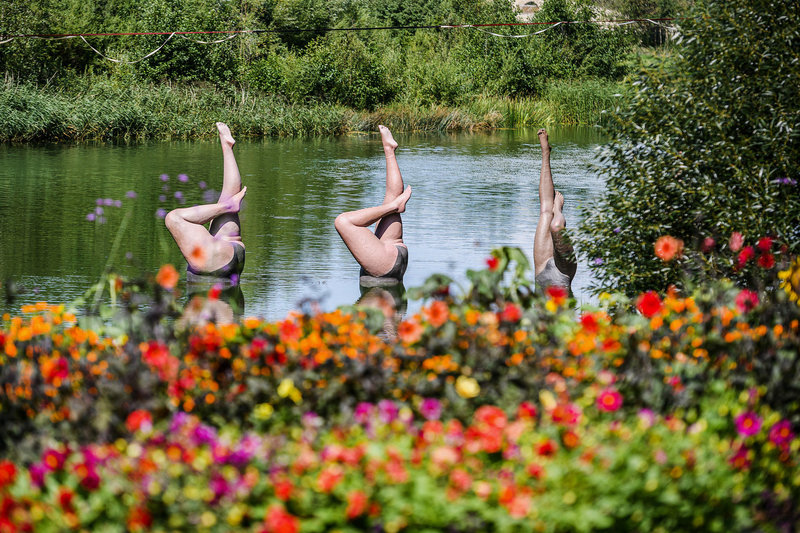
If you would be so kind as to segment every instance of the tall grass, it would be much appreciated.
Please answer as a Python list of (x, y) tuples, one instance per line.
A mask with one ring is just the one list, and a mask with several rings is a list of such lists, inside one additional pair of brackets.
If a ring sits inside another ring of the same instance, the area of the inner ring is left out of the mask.
[(213, 134), (213, 123), (219, 120), (226, 121), (240, 136), (300, 136), (337, 135), (352, 131), (374, 130), (378, 124), (384, 124), (398, 131), (438, 131), (475, 130), (545, 124), (597, 124), (603, 121), (602, 111), (624, 102), (626, 91), (622, 84), (593, 81), (575, 83), (553, 82), (539, 99), (510, 99), (486, 96), (465, 97), (457, 107), (412, 102), (392, 104), (370, 111), (355, 111), (341, 106), (319, 103), (291, 104), (280, 98), (240, 89), (223, 89), (207, 86), (173, 85), (133, 85), (117, 83), (104, 78), (93, 78), (69, 88), (41, 88), (7, 79), (0, 94), (0, 141), (25, 142), (38, 141), (187, 139)]

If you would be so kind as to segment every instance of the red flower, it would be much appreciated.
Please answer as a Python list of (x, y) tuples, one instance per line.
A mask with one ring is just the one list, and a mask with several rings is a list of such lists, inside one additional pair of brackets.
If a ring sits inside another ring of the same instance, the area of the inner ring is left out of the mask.
[(655, 243), (655, 255), (664, 261), (670, 261), (676, 257), (680, 257), (682, 253), (684, 244), (682, 240), (676, 238), (668, 235), (666, 235), (659, 238)]
[(330, 493), (343, 478), (344, 476), (342, 469), (339, 465), (331, 465), (322, 470), (319, 475), (317, 481), (317, 486), (320, 491), (326, 493)]
[(414, 344), (421, 339), (424, 328), (418, 322), (411, 320), (409, 321), (402, 321), (398, 326), (397, 330), (398, 336), (403, 343), (410, 344)]
[(581, 415), (581, 410), (577, 405), (568, 403), (558, 403), (553, 410), (551, 414), (552, 421), (558, 424), (573, 425), (578, 423)]
[(581, 316), (580, 321), (582, 328), (588, 333), (597, 333), (599, 328), (597, 321), (593, 313), (586, 313)]
[(501, 313), (499, 317), (501, 321), (513, 322), (517, 322), (521, 319), (522, 315), (520, 308), (516, 305), (512, 303), (507, 303)]
[(599, 410), (607, 412), (613, 412), (618, 410), (622, 404), (622, 396), (616, 389), (610, 388), (602, 390), (599, 395), (596, 403)]
[(288, 501), (291, 496), (293, 490), (293, 486), (291, 482), (285, 479), (281, 479), (274, 483), (274, 491), (277, 498), (283, 501)]
[(263, 533), (298, 533), (300, 525), (298, 518), (290, 514), (280, 505), (272, 505), (267, 510), (264, 521), (264, 528), (260, 531)]
[(744, 313), (748, 312), (757, 306), (759, 302), (759, 298), (757, 293), (747, 289), (742, 289), (736, 297), (735, 303), (740, 312)]
[(711, 237), (706, 237), (703, 241), (702, 246), (701, 250), (705, 253), (707, 253), (713, 250), (716, 245), (716, 241)]
[(480, 407), (475, 411), (474, 418), (476, 424), (489, 427), (494, 429), (500, 431), (507, 425), (507, 418), (503, 410), (494, 406), (485, 405)]
[(748, 246), (743, 249), (739, 253), (737, 260), (738, 264), (738, 268), (744, 267), (747, 262), (755, 256), (754, 250), (752, 246)]
[(218, 300), (220, 295), (222, 292), (222, 285), (218, 283), (212, 286), (208, 293), (208, 299), (211, 300)]
[(772, 238), (768, 237), (763, 237), (758, 241), (756, 246), (760, 251), (765, 252), (769, 252), (772, 246), (773, 242)]
[(537, 411), (536, 406), (529, 402), (522, 402), (519, 406), (516, 415), (517, 419), (535, 419), (537, 416)]
[(16, 469), (15, 465), (11, 462), (7, 460), (2, 460), (0, 463), (0, 490), (4, 489), (7, 486), (13, 484), (16, 478)]
[(68, 512), (72, 510), (72, 501), (75, 494), (69, 489), (65, 488), (61, 488), (58, 495), (58, 501), (63, 510)]
[(767, 269), (772, 269), (775, 263), (774, 255), (768, 252), (764, 252), (759, 258), (757, 263), (760, 268)]
[(456, 468), (451, 472), (450, 477), (450, 482), (453, 487), (462, 492), (469, 490), (472, 484), (472, 479), (468, 472), (462, 468)]
[(536, 446), (536, 453), (541, 456), (548, 457), (554, 455), (557, 449), (556, 445), (553, 441), (549, 439), (545, 439)]
[(130, 432), (135, 432), (139, 430), (146, 432), (150, 431), (152, 428), (152, 416), (148, 411), (139, 409), (129, 414), (126, 421), (126, 426)]
[(640, 295), (636, 304), (638, 310), (647, 318), (651, 318), (660, 312), (662, 308), (662, 303), (660, 298), (655, 291), (649, 291)]
[(130, 510), (127, 520), (127, 530), (136, 532), (141, 531), (148, 531), (152, 525), (152, 517), (147, 509), (141, 506), (137, 506)]
[(493, 256), (489, 257), (486, 261), (487, 267), (488, 265), (489, 270), (493, 271), (498, 267), (499, 263), (499, 259)]
[(367, 494), (360, 490), (353, 490), (348, 493), (347, 498), (348, 506), (347, 504), (346, 515), (349, 521), (364, 514), (367, 509), (368, 499)]
[(568, 295), (567, 291), (565, 287), (554, 285), (550, 285), (545, 291), (547, 295), (555, 304), (559, 306), (566, 301)]
[(748, 450), (744, 445), (740, 445), (736, 450), (734, 454), (729, 460), (730, 464), (735, 468), (739, 470), (747, 470), (750, 466), (751, 462), (748, 456)]
[(301, 329), (294, 321), (290, 320), (284, 320), (286, 321), (279, 322), (280, 340), (285, 343), (295, 341), (299, 339), (301, 334)]

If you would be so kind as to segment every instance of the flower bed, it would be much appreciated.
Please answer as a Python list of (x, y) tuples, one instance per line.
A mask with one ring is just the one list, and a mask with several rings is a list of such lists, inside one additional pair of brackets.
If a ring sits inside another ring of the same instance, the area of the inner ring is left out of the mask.
[[(312, 531), (373, 529), (377, 531), (652, 530), (779, 528), (795, 523), (800, 496), (797, 429), (800, 422), (800, 312), (793, 283), (800, 266), (779, 255), (759, 267), (760, 290), (740, 288), (727, 281), (706, 283), (690, 294), (648, 292), (631, 302), (618, 295), (602, 294), (597, 307), (576, 312), (561, 289), (537, 296), (526, 281), (527, 262), (517, 249), (495, 250), (486, 270), (467, 273), (472, 285), (453, 295), (450, 280), (436, 275), (415, 293), (428, 301), (420, 312), (397, 322), (396, 335), (382, 330), (384, 314), (370, 309), (339, 310), (313, 315), (293, 314), (275, 323), (249, 317), (236, 324), (184, 328), (176, 317), (174, 282), (111, 279), (118, 303), (107, 321), (71, 315), (61, 306), (41, 304), (24, 308), (20, 317), (4, 317), (0, 331), (3, 435), (0, 468), (0, 530), (149, 529)], [(662, 242), (656, 249), (673, 260), (683, 243)]]

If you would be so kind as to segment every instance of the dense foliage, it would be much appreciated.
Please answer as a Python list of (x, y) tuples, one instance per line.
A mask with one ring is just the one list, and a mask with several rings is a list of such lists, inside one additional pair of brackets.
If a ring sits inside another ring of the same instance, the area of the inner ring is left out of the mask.
[(797, 59), (800, 37), (796, 24), (791, 22), (800, 6), (797, 1), (771, 0), (710, 0), (698, 3), (693, 17), (682, 22), (680, 39), (669, 62), (644, 69), (635, 83), (637, 94), (629, 109), (620, 109), (618, 124), (611, 132), (614, 137), (604, 154), (610, 168), (607, 191), (599, 205), (591, 205), (581, 226), (581, 250), (593, 268), (601, 287), (612, 287), (633, 294), (652, 288), (664, 289), (670, 284), (684, 285), (684, 271), (691, 271), (690, 281), (716, 276), (739, 277), (738, 262), (705, 265), (695, 254), (665, 264), (654, 255), (653, 242), (662, 234), (670, 234), (699, 250), (705, 238), (731, 250), (728, 237), (738, 231), (751, 241), (758, 236), (773, 235), (795, 253), (800, 247), (800, 65)]
[(310, 314), (294, 313), (275, 324), (249, 317), (236, 324), (190, 324), (207, 305), (220, 305), (218, 289), (191, 302), (185, 311), (176, 306), (177, 271), (166, 264), (154, 279), (125, 280), (112, 276), (96, 287), (111, 294), (114, 304), (92, 305), (77, 317), (60, 305), (25, 305), (19, 317), (4, 316), (0, 333), (0, 416), (4, 428), (0, 464), (0, 523), (4, 528), (141, 530), (164, 529), (287, 531), (363, 530), (396, 531), (503, 531), (532, 527), (543, 530), (779, 530), (797, 523), (800, 402), (800, 260), (791, 260), (762, 239), (758, 251), (775, 255), (772, 267), (757, 266), (778, 290), (737, 289), (729, 283), (710, 283), (689, 296), (646, 292), (631, 303), (619, 293), (602, 295), (599, 306), (574, 312), (563, 289), (551, 288), (542, 296), (530, 286), (527, 260), (519, 249), (495, 249), (484, 270), (468, 272), (469, 286), (460, 291), (444, 276), (434, 276), (412, 294), (427, 299), (420, 312), (404, 318), (365, 308)]

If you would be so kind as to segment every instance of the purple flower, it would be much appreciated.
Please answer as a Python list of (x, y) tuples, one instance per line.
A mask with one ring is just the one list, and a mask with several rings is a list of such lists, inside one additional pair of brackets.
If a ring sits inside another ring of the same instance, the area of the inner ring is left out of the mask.
[(109, 198), (105, 198), (103, 202), (105, 206), (112, 206), (114, 202), (113, 199)]
[(735, 418), (735, 422), (737, 431), (740, 435), (745, 437), (755, 435), (760, 431), (762, 422), (761, 417), (750, 411), (746, 411)]
[(178, 176), (178, 180), (181, 182), (185, 183), (188, 182), (188, 176), (185, 174), (179, 174)]
[(136, 192), (131, 190), (131, 191), (126, 192), (126, 197), (131, 199), (135, 199), (138, 196)]
[(237, 274), (232, 274), (229, 279), (230, 279), (230, 282), (234, 285), (238, 284), (239, 280), (239, 275)]
[(181, 191), (177, 191), (174, 193), (174, 197), (177, 199), (183, 199), (183, 194)]
[(786, 185), (797, 185), (797, 181), (791, 178), (787, 177), (782, 177), (784, 178), (779, 178), (773, 181), (776, 183)]
[(200, 181), (198, 184), (199, 188), (201, 189), (205, 189), (207, 185), (205, 181)]
[(162, 218), (162, 219), (166, 217), (167, 213), (163, 208), (160, 208), (156, 210), (156, 213), (155, 213), (158, 218)]
[(101, 224), (107, 223), (106, 222), (106, 218), (103, 216), (101, 216), (97, 218), (97, 222)]
[(160, 195), (159, 196), (159, 202), (165, 202), (166, 200), (166, 195), (162, 195), (164, 194)]
[(399, 409), (395, 403), (391, 400), (381, 400), (377, 406), (378, 410), (378, 414), (381, 420), (385, 423), (390, 423), (394, 421), (397, 417), (399, 413)]
[(595, 265), (601, 265), (605, 262), (604, 261), (603, 259), (598, 257), (599, 258), (596, 258), (591, 262)]
[(619, 234), (621, 231), (621, 227), (617, 226), (619, 227), (614, 228), (614, 230), (613, 230), (615, 234)]
[(40, 463), (34, 463), (29, 468), (29, 472), (32, 484), (40, 488), (44, 485), (44, 478), (48, 470), (44, 464)]
[(217, 199), (218, 195), (219, 196), (217, 192), (212, 189), (211, 189), (204, 191), (203, 195), (204, 203), (214, 203)]
[(96, 201), (96, 205), (100, 206), (103, 205), (103, 199), (101, 198), (97, 198)]
[(176, 432), (183, 428), (190, 420), (190, 416), (186, 413), (182, 411), (178, 411), (173, 417), (170, 426), (170, 432)]
[(94, 213), (90, 213), (86, 215), (86, 220), (91, 221), (89, 222), (95, 221), (96, 216)]
[(354, 417), (356, 421), (360, 424), (364, 424), (368, 422), (372, 414), (373, 409), (373, 405), (367, 402), (360, 402), (356, 407), (354, 413)]
[(160, 180), (164, 182), (168, 181), (169, 180), (169, 176), (167, 174), (163, 174), (160, 176)]
[(195, 428), (192, 437), (196, 444), (211, 444), (215, 442), (217, 436), (216, 431), (213, 427), (203, 424), (198, 424)]
[(104, 211), (103, 207), (96, 207), (95, 210), (95, 214), (100, 215), (104, 214)]
[(442, 409), (441, 402), (434, 398), (425, 398), (421, 403), (419, 409), (421, 415), (427, 420), (437, 420), (441, 417)]
[(121, 208), (122, 204), (121, 200), (115, 200), (114, 202), (114, 206), (119, 208), (120, 206)]

